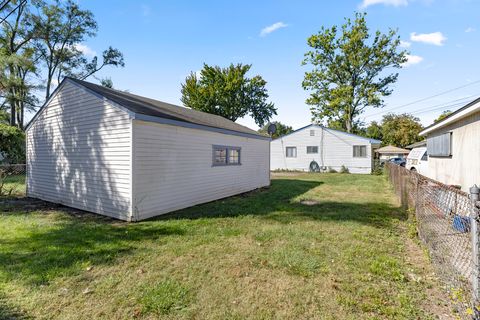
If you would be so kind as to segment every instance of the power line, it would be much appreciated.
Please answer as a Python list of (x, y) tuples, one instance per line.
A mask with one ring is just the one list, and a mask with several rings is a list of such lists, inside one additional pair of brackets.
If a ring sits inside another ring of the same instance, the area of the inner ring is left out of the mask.
[(471, 95), (466, 97), (465, 97), (448, 101), (443, 103), (438, 104), (429, 106), (424, 108), (422, 108), (410, 113), (411, 114), (416, 114), (430, 111), (437, 110), (442, 108), (446, 108), (451, 106), (462, 105), (473, 100), (471, 99), (477, 95)]
[(480, 80), (478, 80), (467, 84), (441, 92), (434, 95), (430, 96), (420, 99), (401, 105), (394, 107), (366, 116), (365, 117), (365, 118), (369, 118), (378, 115), (389, 112), (390, 111), (402, 108), (421, 102), (426, 101), (439, 96), (470, 86), (480, 83)]
[(11, 0), (6, 0), (0, 7), (0, 11), (4, 9), (8, 4)]
[(0, 25), (1, 24), (14, 12), (21, 6), (27, 2), (27, 0), (22, 0), (17, 6), (0, 21)]

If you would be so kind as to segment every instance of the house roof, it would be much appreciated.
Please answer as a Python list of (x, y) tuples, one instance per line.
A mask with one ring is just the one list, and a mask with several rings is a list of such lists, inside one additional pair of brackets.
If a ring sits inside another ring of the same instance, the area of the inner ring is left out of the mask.
[(405, 149), (390, 145), (383, 147), (376, 150), (376, 152), (381, 154), (385, 153), (400, 154), (406, 154), (410, 153), (410, 150)]
[(405, 147), (407, 149), (411, 149), (415, 148), (422, 147), (426, 146), (426, 140), (424, 140), (422, 141), (416, 142)]
[[(249, 128), (217, 115), (207, 113), (171, 104), (130, 93), (109, 88), (73, 78), (66, 79), (81, 85), (94, 92), (114, 102), (136, 114), (144, 115), (168, 119), (200, 125), (228, 130), (258, 136), (265, 137), (265, 136)], [(149, 120), (145, 118), (144, 120)]]
[(367, 140), (372, 144), (381, 144), (381, 141), (376, 139), (368, 138), (354, 134), (346, 132), (339, 130), (328, 128), (318, 124), (310, 124), (308, 125), (300, 128), (289, 133), (272, 140), (277, 140), (292, 134), (296, 132), (300, 131), (309, 127), (315, 126), (319, 127), (328, 131), (336, 132), (351, 136), (362, 139)]
[(449, 115), (443, 119), (423, 129), (420, 133), (420, 135), (427, 135), (433, 131), (444, 127), (450, 124), (468, 116), (476, 112), (480, 111), (480, 98), (477, 98)]

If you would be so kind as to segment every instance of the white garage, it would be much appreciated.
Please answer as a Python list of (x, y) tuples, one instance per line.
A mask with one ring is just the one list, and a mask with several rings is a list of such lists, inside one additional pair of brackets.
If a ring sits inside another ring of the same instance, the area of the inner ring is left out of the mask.
[(27, 196), (33, 197), (128, 221), (137, 221), (176, 210), (260, 188), (270, 184), (269, 167), (269, 149), (270, 139), (248, 128), (221, 117), (185, 108), (78, 80), (66, 78), (30, 123), (27, 128)]

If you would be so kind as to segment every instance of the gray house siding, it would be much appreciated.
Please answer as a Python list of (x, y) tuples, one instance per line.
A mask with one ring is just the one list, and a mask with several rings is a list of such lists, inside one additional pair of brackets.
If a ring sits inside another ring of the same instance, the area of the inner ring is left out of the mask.
[(68, 81), (63, 83), (62, 87), (41, 111), (27, 131), (27, 195), (33, 197), (125, 220), (130, 219), (131, 205), (131, 137), (132, 121), (128, 113), (117, 108), (77, 84)]

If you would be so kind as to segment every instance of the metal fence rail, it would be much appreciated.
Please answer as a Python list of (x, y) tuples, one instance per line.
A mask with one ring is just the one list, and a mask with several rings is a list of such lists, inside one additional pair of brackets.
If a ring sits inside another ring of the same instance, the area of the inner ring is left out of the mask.
[(386, 168), (390, 182), (404, 207), (415, 213), (418, 236), (427, 247), (437, 275), (443, 282), (449, 290), (452, 301), (457, 313), (460, 318), (471, 319), (477, 309), (478, 301), (476, 292), (478, 292), (478, 264), (475, 253), (478, 247), (477, 224), (478, 211), (468, 194), (456, 188), (441, 183), (393, 164), (387, 164)]

